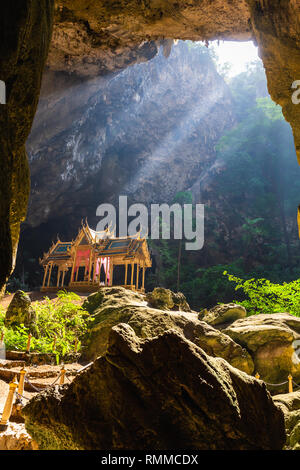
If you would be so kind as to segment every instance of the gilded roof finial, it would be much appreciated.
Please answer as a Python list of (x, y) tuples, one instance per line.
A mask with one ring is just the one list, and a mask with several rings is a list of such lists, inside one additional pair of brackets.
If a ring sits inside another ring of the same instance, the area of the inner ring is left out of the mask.
[(115, 235), (116, 225), (114, 225), (112, 229), (110, 230), (110, 234), (113, 238)]
[(149, 231), (149, 227), (147, 227), (146, 231), (142, 238), (143, 239), (145, 240), (148, 236)]

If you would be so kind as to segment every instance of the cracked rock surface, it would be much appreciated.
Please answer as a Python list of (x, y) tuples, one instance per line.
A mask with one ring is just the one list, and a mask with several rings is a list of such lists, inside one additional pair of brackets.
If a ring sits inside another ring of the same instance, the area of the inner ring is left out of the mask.
[(275, 406), (263, 383), (232, 367), (225, 360), (208, 356), (204, 351), (172, 329), (152, 339), (140, 339), (128, 324), (119, 324), (111, 330), (107, 352), (84, 371), (70, 385), (66, 385), (57, 390), (51, 389), (35, 396), (23, 409), (26, 428), (37, 442), (40, 449), (193, 449), (281, 449), (285, 441), (284, 419), (281, 410)]

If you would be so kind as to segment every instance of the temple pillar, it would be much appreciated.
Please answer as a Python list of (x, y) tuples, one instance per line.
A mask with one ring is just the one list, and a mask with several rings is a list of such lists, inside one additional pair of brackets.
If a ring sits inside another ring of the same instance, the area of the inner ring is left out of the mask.
[(91, 279), (91, 274), (92, 264), (93, 254), (92, 250), (90, 250), (89, 263), (88, 279), (89, 284)]
[(108, 284), (108, 258), (106, 258), (105, 277), (105, 286), (109, 285)]
[(59, 287), (59, 282), (61, 275), (61, 271), (58, 266), (57, 279), (57, 287)]
[(113, 267), (114, 269), (113, 262), (113, 258), (110, 258), (110, 269), (109, 282), (109, 286), (112, 286), (113, 284)]
[(77, 248), (75, 251), (75, 254), (72, 267), (71, 278), (71, 282), (75, 281), (74, 280), (74, 273), (76, 261), (77, 253)]
[(95, 282), (96, 276), (96, 271), (97, 261), (97, 257), (95, 253), (93, 260), (93, 282)]
[(133, 281), (134, 271), (134, 263), (131, 263), (131, 287), (133, 285)]
[(44, 265), (44, 274), (43, 279), (42, 286), (44, 289), (45, 285), (46, 278), (48, 271), (48, 265), (49, 267), (48, 263), (45, 267)]
[(125, 280), (124, 284), (126, 287), (127, 283), (128, 268), (128, 263), (125, 263)]
[(50, 263), (50, 268), (48, 276), (48, 281), (47, 285), (49, 288), (50, 284), (51, 276), (52, 272), (53, 262)]
[(138, 291), (139, 285), (139, 273), (140, 267), (139, 263), (137, 263), (137, 267), (136, 280), (136, 288)]
[(64, 285), (64, 277), (65, 279), (66, 270), (63, 270), (62, 277), (61, 287), (65, 286)]
[(143, 264), (143, 266), (142, 270), (143, 268), (142, 279), (142, 290), (144, 291), (145, 274), (145, 267)]

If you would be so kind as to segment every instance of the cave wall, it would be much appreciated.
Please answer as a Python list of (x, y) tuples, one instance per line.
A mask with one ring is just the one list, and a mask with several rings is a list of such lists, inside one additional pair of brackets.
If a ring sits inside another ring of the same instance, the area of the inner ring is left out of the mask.
[(64, 218), (65, 225), (74, 229), (81, 219), (88, 216), (89, 221), (97, 222), (95, 216), (98, 205), (105, 202), (116, 205), (120, 194), (128, 196), (131, 202), (137, 202), (149, 205), (154, 203), (171, 202), (177, 192), (187, 190), (196, 183), (197, 179), (214, 164), (216, 156), (215, 146), (220, 138), (235, 122), (232, 110), (232, 98), (228, 86), (218, 73), (208, 51), (204, 46), (195, 48), (191, 42), (180, 41), (173, 48), (168, 58), (164, 57), (162, 48), (152, 61), (127, 68), (117, 75), (113, 74), (101, 79), (85, 79), (75, 82), (73, 76), (47, 70), (44, 75), (40, 100), (33, 127), (27, 143), (32, 181), (32, 188), (26, 225), (34, 227), (58, 217)]
[(149, 205), (155, 203), (172, 203), (177, 192), (192, 189), (197, 193), (217, 169), (215, 147), (221, 136), (235, 125), (232, 96), (224, 79), (218, 74), (214, 63), (207, 48), (188, 41), (179, 41), (166, 59), (161, 46), (157, 55), (150, 61), (127, 68), (120, 73), (93, 78), (79, 77), (75, 80), (73, 75), (49, 70), (44, 73), (40, 99), (32, 130), (26, 144), (31, 172), (31, 193), (26, 221), (22, 226), (22, 234), (14, 277), (21, 279), (24, 273), (32, 289), (39, 285), (42, 273), (37, 260), (59, 233), (61, 240), (72, 240), (83, 218), (87, 217), (91, 226), (97, 227), (96, 209), (100, 203), (111, 203), (118, 207), (118, 195), (128, 195), (128, 204), (136, 202)]
[(51, 33), (53, 8), (53, 2), (49, 0), (37, 0), (27, 1), (18, 0), (1, 4), (0, 27), (0, 79), (6, 83), (6, 104), (0, 104), (0, 138), (1, 160), (0, 183), (0, 286), (1, 289), (14, 266), (19, 235), (20, 222), (25, 219), (30, 186), (28, 163), (25, 148), (25, 143), (30, 130), (37, 105), (42, 75), (47, 56)]
[(300, 163), (300, 106), (293, 104), (291, 99), (293, 90), (291, 88), (292, 83), (296, 80), (300, 80), (300, 2), (297, 0), (276, 1), (272, 0), (261, 0), (259, 1), (250, 1), (251, 11), (251, 17), (254, 36), (259, 46), (260, 55), (263, 61), (266, 71), (269, 92), (273, 100), (281, 106), (286, 119), (291, 125), (293, 131), (298, 162)]

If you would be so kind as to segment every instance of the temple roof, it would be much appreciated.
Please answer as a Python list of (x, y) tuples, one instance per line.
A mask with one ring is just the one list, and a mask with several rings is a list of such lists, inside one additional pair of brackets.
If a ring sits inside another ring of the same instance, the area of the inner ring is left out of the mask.
[(85, 221), (82, 225), (75, 240), (71, 242), (63, 242), (58, 239), (56, 243), (53, 243), (48, 252), (40, 260), (40, 264), (45, 265), (50, 261), (57, 262), (71, 261), (74, 257), (76, 249), (88, 250), (92, 246), (98, 257), (120, 257), (129, 262), (137, 258), (142, 258), (146, 266), (151, 266), (151, 261), (146, 238), (141, 238), (139, 233), (132, 236), (118, 238), (114, 236), (114, 232), (109, 228), (103, 231), (97, 231), (90, 228)]
[(88, 229), (95, 243), (96, 242), (105, 239), (109, 238), (110, 234), (110, 232), (106, 231), (98, 231), (92, 230), (89, 226)]

